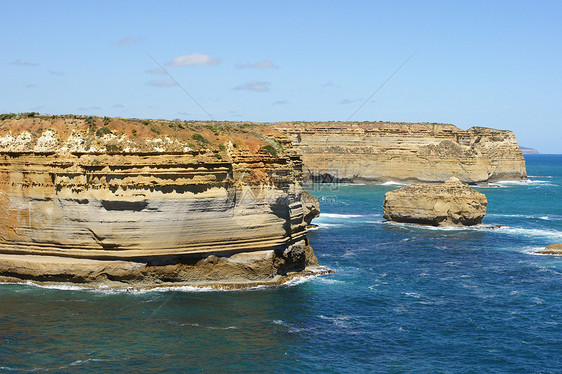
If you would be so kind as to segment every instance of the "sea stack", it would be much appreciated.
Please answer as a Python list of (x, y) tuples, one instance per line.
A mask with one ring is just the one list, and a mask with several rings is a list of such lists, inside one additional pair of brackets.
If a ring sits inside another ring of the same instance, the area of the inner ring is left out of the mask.
[(4, 115), (0, 121), (0, 239), (0, 281), (65, 282), (96, 285), (146, 287), (173, 285), (187, 285), (235, 288), (265, 284), (279, 284), (318, 266), (318, 261), (308, 243), (306, 226), (314, 213), (307, 212), (307, 221), (303, 211), (302, 162), (284, 135), (272, 129), (263, 127), (179, 121), (145, 120), (75, 116), (39, 116), (32, 114)]
[(410, 223), (437, 226), (470, 226), (480, 224), (486, 213), (487, 200), (485, 195), (471, 188), (456, 178), (452, 178), (441, 184), (414, 184), (386, 193), (383, 206), (384, 216), (388, 221)]

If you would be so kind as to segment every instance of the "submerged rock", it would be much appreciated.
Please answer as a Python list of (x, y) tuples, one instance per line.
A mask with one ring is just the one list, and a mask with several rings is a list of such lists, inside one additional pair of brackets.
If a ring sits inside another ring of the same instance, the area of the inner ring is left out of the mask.
[(544, 249), (537, 252), (543, 254), (556, 255), (562, 255), (562, 243), (559, 243), (555, 244), (551, 244)]
[(392, 191), (386, 193), (383, 206), (384, 218), (390, 221), (439, 226), (468, 226), (480, 224), (486, 213), (487, 200), (485, 195), (469, 187), (454, 177), (442, 184), (431, 185), (423, 184), (415, 184)]

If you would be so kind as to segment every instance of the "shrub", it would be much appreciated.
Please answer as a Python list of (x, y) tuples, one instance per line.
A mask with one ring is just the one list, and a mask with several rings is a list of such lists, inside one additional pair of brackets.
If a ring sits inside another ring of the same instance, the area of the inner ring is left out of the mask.
[(16, 114), (12, 113), (7, 113), (3, 114), (0, 114), (0, 120), (4, 120), (14, 118), (16, 117)]
[(271, 145), (269, 144), (262, 147), (260, 148), (263, 150), (267, 152), (274, 157), (277, 157), (277, 150)]
[(90, 116), (89, 116), (85, 119), (86, 125), (87, 123), (90, 128), (91, 128), (95, 126), (95, 121), (94, 117)]
[(108, 128), (104, 126), (96, 131), (96, 136), (101, 137), (107, 134), (110, 134), (111, 132), (112, 131)]
[(197, 133), (192, 135), (192, 139), (196, 141), (200, 144), (203, 145), (208, 144), (208, 140), (201, 135)]

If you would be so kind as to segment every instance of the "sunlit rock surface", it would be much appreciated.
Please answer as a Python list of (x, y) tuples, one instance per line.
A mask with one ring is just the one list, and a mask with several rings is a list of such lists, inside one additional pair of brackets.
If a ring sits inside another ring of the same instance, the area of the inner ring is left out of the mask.
[(30, 118), (10, 118), (0, 121), (0, 231), (0, 280), (11, 281), (20, 279), (143, 286), (186, 284), (238, 287), (256, 284), (277, 284), (318, 266), (317, 260), (307, 242), (302, 200), (301, 161), (283, 135), (271, 129), (182, 122), (152, 121), (66, 116), (61, 117), (35, 116)]
[(552, 244), (548, 246), (544, 249), (539, 251), (539, 253), (543, 254), (556, 255), (562, 255), (562, 243), (555, 243), (557, 244)]
[(501, 180), (518, 180), (527, 178), (525, 161), (514, 134), (510, 131), (498, 130), (481, 127), (474, 127), (466, 131), (449, 124), (372, 122), (359, 123), (341, 122), (293, 122), (273, 124), (275, 128), (287, 135), (302, 155), (305, 176), (316, 182), (339, 182), (378, 183), (390, 181), (403, 182), (442, 182), (451, 177), (455, 177), (466, 183), (482, 183)]
[(384, 217), (389, 221), (411, 223), (438, 226), (468, 226), (480, 224), (486, 213), (487, 201), (485, 195), (469, 187), (454, 177), (442, 184), (414, 184), (386, 193), (383, 205)]

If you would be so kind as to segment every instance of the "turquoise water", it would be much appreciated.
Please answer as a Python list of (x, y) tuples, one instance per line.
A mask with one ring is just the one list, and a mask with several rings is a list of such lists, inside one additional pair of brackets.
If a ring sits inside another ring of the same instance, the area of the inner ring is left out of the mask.
[(0, 372), (141, 372), (146, 373), (192, 371), (223, 372), (258, 372), (509, 373), (561, 373), (562, 366), (562, 257), (535, 255), (534, 251), (552, 243), (562, 242), (562, 205), (559, 198), (562, 187), (562, 156), (529, 155), (527, 161), (530, 183), (498, 183), (497, 187), (479, 188), (489, 199), (485, 225), (502, 225), (502, 228), (454, 229), (423, 228), (382, 222), (383, 194), (399, 185), (371, 186), (330, 185), (310, 186), (310, 191), (321, 199), (323, 215), (317, 221), (320, 227), (310, 233), (310, 239), (321, 263), (335, 270), (336, 274), (299, 281), (283, 287), (245, 291), (196, 291), (188, 289), (144, 292), (120, 292), (41, 288), (31, 285), (0, 285)]

